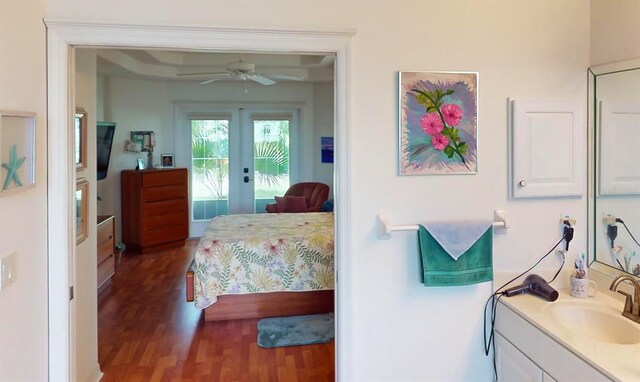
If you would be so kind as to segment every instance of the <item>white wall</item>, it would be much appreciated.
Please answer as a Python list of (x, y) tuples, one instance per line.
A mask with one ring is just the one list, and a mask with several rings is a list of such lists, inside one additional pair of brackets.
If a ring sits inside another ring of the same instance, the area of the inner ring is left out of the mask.
[[(499, 269), (522, 269), (535, 261), (559, 236), (558, 216), (566, 212), (585, 222), (586, 198), (519, 201), (507, 200), (507, 154), (506, 97), (586, 99), (586, 68), (589, 64), (589, 3), (579, 0), (511, 1), (507, 0), (469, 1), (326, 1), (301, 4), (293, 0), (224, 2), (225, 13), (218, 12), (221, 3), (164, 1), (148, 8), (144, 3), (124, 1), (117, 4), (100, 2), (50, 0), (49, 16), (64, 18), (84, 18), (89, 7), (94, 21), (169, 23), (173, 24), (294, 28), (357, 28), (351, 49), (352, 55), (350, 113), (351, 142), (350, 227), (351, 250), (349, 254), (353, 273), (340, 275), (340, 286), (349, 289), (348, 311), (342, 313), (347, 325), (346, 380), (491, 380), (490, 362), (481, 352), (482, 306), (490, 291), (487, 285), (447, 289), (430, 289), (420, 286), (415, 234), (396, 234), (391, 241), (375, 240), (375, 215), (384, 209), (399, 223), (412, 223), (427, 220), (489, 218), (496, 207), (511, 210), (514, 225), (507, 235), (495, 237), (495, 266)], [(479, 70), (479, 123), (480, 133), (479, 174), (474, 176), (397, 177), (397, 70)], [(584, 231), (579, 231), (572, 248), (585, 250)], [(554, 268), (557, 263), (550, 261), (544, 266)]]
[(77, 178), (84, 178), (89, 182), (88, 193), (88, 237), (77, 246), (76, 255), (75, 284), (75, 308), (79, 313), (75, 322), (76, 357), (77, 357), (75, 374), (77, 381), (97, 381), (100, 372), (98, 363), (97, 340), (97, 261), (96, 252), (97, 248), (96, 153), (96, 117), (97, 113), (96, 100), (97, 85), (96, 76), (96, 51), (91, 49), (77, 49), (76, 54), (76, 106), (84, 108), (87, 113), (87, 167), (76, 174)]
[(125, 152), (125, 142), (130, 139), (130, 131), (155, 131), (157, 136), (157, 147), (155, 151), (156, 163), (159, 158), (159, 153), (168, 152), (171, 142), (167, 137), (172, 136), (172, 109), (168, 97), (167, 82), (117, 79), (104, 79), (104, 89), (108, 89), (104, 95), (104, 121), (116, 122), (116, 127), (108, 173), (106, 179), (98, 181), (98, 194), (101, 199), (99, 206), (99, 213), (116, 215), (116, 239), (121, 242), (120, 228), (121, 224), (120, 203), (120, 172), (124, 169), (135, 169), (137, 157), (146, 159), (146, 153), (139, 153)]
[[(194, 82), (183, 82), (118, 78), (106, 78), (101, 88), (106, 90), (98, 95), (99, 102), (104, 102), (105, 119), (117, 123), (113, 149), (107, 178), (98, 182), (98, 192), (102, 200), (99, 206), (100, 213), (116, 214), (117, 237), (121, 238), (120, 183), (120, 171), (135, 168), (135, 160), (139, 157), (146, 157), (146, 153), (132, 153), (124, 150), (125, 141), (129, 139), (131, 130), (148, 130), (156, 132), (157, 147), (154, 151), (154, 163), (159, 164), (160, 153), (175, 153), (175, 166), (184, 167), (188, 165), (176, 144), (180, 138), (189, 138), (189, 132), (175, 132), (183, 127), (177, 124), (175, 116), (177, 109), (183, 106), (204, 110), (219, 107), (234, 107), (252, 105), (292, 105), (301, 110), (301, 119), (303, 130), (301, 138), (306, 149), (302, 151), (301, 172), (301, 180), (323, 181), (329, 185), (333, 184), (333, 166), (329, 164), (320, 164), (320, 136), (333, 136), (333, 85), (320, 85), (321, 90), (315, 91), (317, 85), (306, 83), (281, 83), (267, 87), (262, 85), (250, 83), (223, 82), (207, 85), (200, 85)], [(321, 124), (316, 131), (316, 116), (320, 118)]]
[(614, 2), (607, 0), (591, 0), (590, 56), (590, 65), (593, 66), (640, 57), (640, 0), (618, 0)]
[(334, 137), (334, 88), (333, 83), (316, 83), (313, 89), (314, 111), (314, 138), (311, 152), (314, 156), (313, 161), (314, 165), (313, 176), (314, 180), (331, 186), (330, 198), (333, 197), (333, 163), (322, 163), (320, 151), (322, 137)]
[(98, 75), (96, 81), (97, 81), (96, 100), (96, 121), (105, 121), (105, 106), (108, 111), (108, 105), (105, 105), (105, 94), (108, 94), (109, 89), (107, 80), (103, 75)]
[[(347, 327), (346, 380), (491, 380), (490, 361), (481, 353), (481, 309), (490, 289), (486, 286), (430, 289), (420, 286), (415, 234), (398, 233), (389, 241), (375, 240), (375, 214), (384, 209), (399, 223), (414, 223), (422, 220), (487, 218), (495, 208), (506, 208), (512, 212), (513, 228), (505, 236), (495, 236), (495, 265), (498, 270), (521, 269), (534, 262), (560, 234), (557, 222), (560, 213), (570, 213), (585, 222), (586, 199), (507, 200), (507, 154), (506, 97), (586, 99), (586, 68), (589, 64), (589, 3), (581, 0), (531, 0), (391, 1), (331, 0), (300, 3), (294, 0), (252, 1), (170, 1), (154, 2), (120, 1), (52, 0), (46, 1), (3, 0), (0, 4), (0, 108), (38, 111), (38, 186), (34, 190), (0, 199), (0, 252), (18, 251), (21, 269), (29, 268), (29, 279), (18, 277), (18, 284), (0, 292), (0, 340), (13, 346), (0, 348), (0, 380), (46, 380), (46, 274), (45, 119), (45, 38), (41, 17), (118, 22), (317, 29), (356, 28), (352, 46), (350, 117), (351, 140), (350, 227), (351, 250), (348, 254), (354, 272), (340, 275), (340, 287), (349, 289), (348, 311), (341, 313)], [(397, 70), (479, 70), (479, 121), (480, 135), (479, 174), (474, 176), (397, 177)], [(578, 251), (585, 250), (585, 224), (580, 225), (572, 246)]]
[[(46, 0), (2, 0), (0, 4), (0, 110), (28, 111), (37, 113), (36, 138), (36, 187), (19, 193), (0, 195), (0, 258), (14, 252), (17, 256), (17, 270), (14, 283), (5, 289), (0, 290), (0, 381), (44, 381), (48, 379), (47, 303), (47, 198), (47, 148), (45, 27), (41, 21), (46, 12), (47, 4)], [(0, 162), (7, 162), (6, 153), (1, 153)], [(6, 174), (4, 169), (0, 169), (0, 177), (3, 181)]]

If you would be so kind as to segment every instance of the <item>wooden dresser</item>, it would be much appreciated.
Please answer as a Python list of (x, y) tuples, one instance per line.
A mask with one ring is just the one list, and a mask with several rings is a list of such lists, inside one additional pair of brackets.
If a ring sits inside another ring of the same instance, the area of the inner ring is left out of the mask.
[(121, 190), (122, 236), (128, 252), (147, 253), (168, 248), (183, 246), (188, 236), (188, 173), (186, 168), (176, 168), (174, 169), (126, 170), (121, 172)]
[(114, 246), (115, 242), (114, 231), (114, 216), (110, 215), (100, 215), (97, 220), (97, 283), (98, 293), (105, 289), (109, 284), (111, 278), (115, 272), (115, 263)]

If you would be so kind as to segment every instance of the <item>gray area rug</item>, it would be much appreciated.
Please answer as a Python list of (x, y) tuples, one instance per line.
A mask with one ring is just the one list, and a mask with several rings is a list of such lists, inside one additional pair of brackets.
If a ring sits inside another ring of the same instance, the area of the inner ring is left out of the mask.
[(334, 313), (321, 314), (283, 317), (267, 318), (258, 321), (258, 345), (263, 348), (270, 348), (325, 343), (334, 339)]

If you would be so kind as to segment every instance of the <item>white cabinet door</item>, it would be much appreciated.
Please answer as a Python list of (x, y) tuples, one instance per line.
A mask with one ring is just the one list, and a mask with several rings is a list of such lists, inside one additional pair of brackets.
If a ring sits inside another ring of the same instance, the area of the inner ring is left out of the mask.
[(511, 127), (511, 170), (510, 189), (512, 198), (548, 197), (557, 196), (581, 196), (584, 191), (583, 183), (586, 176), (585, 169), (586, 131), (587, 127), (581, 105), (579, 101), (560, 100), (556, 101), (546, 100), (535, 101), (531, 100), (514, 100), (512, 104)]
[(495, 333), (495, 345), (497, 380), (501, 382), (543, 382), (543, 371), (538, 366), (498, 333)]
[(599, 164), (598, 171), (600, 183), (600, 195), (609, 195), (640, 194), (640, 168), (637, 164), (637, 146), (640, 139), (640, 103), (636, 101), (601, 100), (599, 106), (600, 117), (597, 121), (601, 147), (599, 147)]
[(545, 372), (543, 372), (543, 379), (542, 377), (543, 382), (556, 382), (558, 381)]

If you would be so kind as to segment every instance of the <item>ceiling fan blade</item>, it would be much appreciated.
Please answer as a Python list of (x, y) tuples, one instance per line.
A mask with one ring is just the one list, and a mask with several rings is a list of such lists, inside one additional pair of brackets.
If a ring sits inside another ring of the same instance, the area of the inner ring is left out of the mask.
[(276, 83), (276, 81), (274, 81), (268, 78), (261, 75), (252, 75), (247, 78), (249, 79), (259, 83), (263, 85), (272, 85)]
[(179, 77), (195, 76), (210, 75), (225, 75), (229, 73), (225, 71), (223, 72), (207, 72), (187, 73), (177, 73), (176, 76)]
[(297, 81), (301, 81), (305, 80), (305, 77), (297, 76), (293, 75), (279, 74), (272, 74), (274, 75), (269, 75), (269, 78), (275, 79), (288, 80)]
[(201, 82), (200, 85), (203, 85), (208, 84), (221, 79), (225, 77), (217, 77), (215, 78), (214, 78)]

